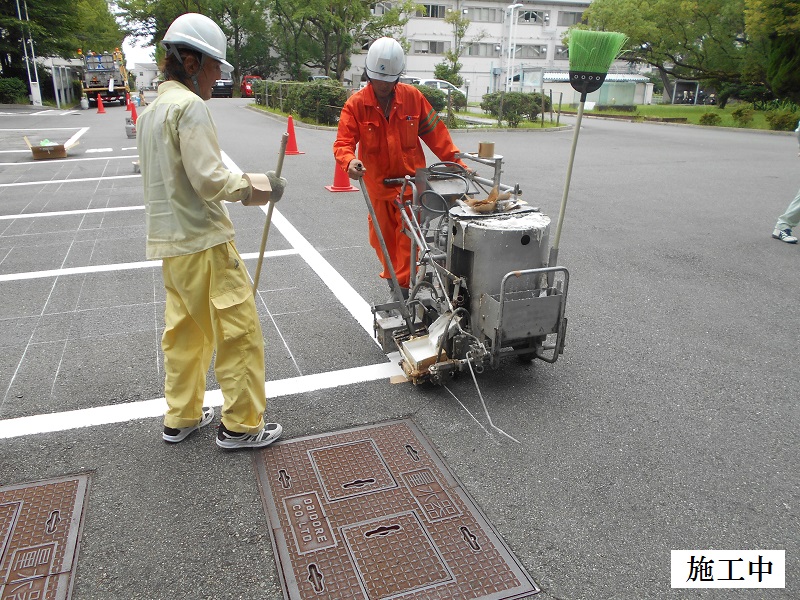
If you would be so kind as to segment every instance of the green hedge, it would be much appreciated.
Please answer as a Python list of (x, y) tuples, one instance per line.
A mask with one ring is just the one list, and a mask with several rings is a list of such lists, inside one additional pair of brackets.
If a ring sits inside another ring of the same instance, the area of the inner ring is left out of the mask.
[(545, 112), (552, 110), (549, 98), (538, 93), (507, 92), (496, 92), (482, 96), (481, 109), (498, 119), (498, 121), (505, 120), (510, 127), (516, 127), (524, 120), (535, 121), (537, 117), (542, 111), (542, 105)]
[(784, 109), (768, 111), (765, 116), (771, 130), (782, 131), (793, 131), (798, 125), (798, 121), (800, 117), (800, 113), (796, 112), (789, 108)]
[[(426, 98), (433, 108), (438, 112), (442, 112), (446, 110), (447, 106), (447, 95), (444, 91), (428, 86), (414, 85)], [(467, 105), (466, 96), (458, 91), (451, 94), (451, 100), (453, 104), (453, 109), (457, 111), (465, 109)]]
[(23, 81), (17, 78), (0, 78), (0, 103), (5, 104), (28, 104), (29, 102), (27, 86)]

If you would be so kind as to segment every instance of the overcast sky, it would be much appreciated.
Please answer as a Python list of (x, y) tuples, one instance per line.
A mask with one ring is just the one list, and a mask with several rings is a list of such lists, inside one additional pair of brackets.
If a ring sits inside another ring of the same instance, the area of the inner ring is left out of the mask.
[(129, 70), (133, 68), (135, 63), (150, 63), (154, 62), (154, 47), (150, 46), (142, 47), (135, 45), (136, 39), (128, 36), (123, 43), (122, 49), (126, 59), (126, 66)]

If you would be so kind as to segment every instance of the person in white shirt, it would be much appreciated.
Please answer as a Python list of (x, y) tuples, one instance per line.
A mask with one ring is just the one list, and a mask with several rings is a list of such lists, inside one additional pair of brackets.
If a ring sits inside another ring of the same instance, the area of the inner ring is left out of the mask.
[[(787, 208), (784, 214), (779, 217), (773, 231), (772, 237), (787, 243), (795, 244), (798, 242), (798, 238), (792, 234), (792, 229), (800, 223), (800, 191), (799, 191)], [(798, 142), (800, 145), (800, 120), (795, 131), (798, 137)]]

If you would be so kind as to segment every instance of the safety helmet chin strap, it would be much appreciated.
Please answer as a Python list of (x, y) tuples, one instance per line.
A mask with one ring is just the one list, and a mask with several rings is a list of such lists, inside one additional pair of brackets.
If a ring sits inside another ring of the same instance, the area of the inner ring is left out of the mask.
[[(203, 53), (201, 53), (200, 67), (196, 74), (190, 76), (190, 79), (194, 87), (195, 92), (198, 96), (202, 96), (199, 87), (198, 76), (200, 72), (202, 72), (207, 55)], [(183, 61), (183, 57), (180, 55), (179, 48), (174, 45), (170, 45), (169, 52), (176, 57), (185, 70), (185, 65)]]

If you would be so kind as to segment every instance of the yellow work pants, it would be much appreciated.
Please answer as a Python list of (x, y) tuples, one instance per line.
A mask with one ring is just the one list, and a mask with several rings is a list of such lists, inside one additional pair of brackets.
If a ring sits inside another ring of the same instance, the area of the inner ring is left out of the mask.
[(216, 349), (215, 372), (224, 400), (221, 422), (232, 432), (256, 434), (264, 427), (263, 417), (266, 406), (265, 383), (264, 343), (247, 270), (232, 241), (197, 253), (162, 259), (162, 272), (166, 292), (165, 325), (162, 341), (165, 369), (165, 396), (168, 407), (163, 424), (174, 429), (196, 425), (201, 419), (207, 374), (212, 354)]

